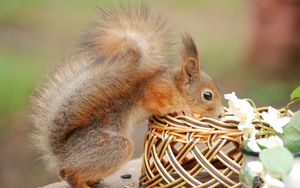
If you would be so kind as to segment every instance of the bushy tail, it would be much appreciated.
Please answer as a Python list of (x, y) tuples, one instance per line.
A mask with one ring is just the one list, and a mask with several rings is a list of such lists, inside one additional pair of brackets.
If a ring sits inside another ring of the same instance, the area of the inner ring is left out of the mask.
[(154, 63), (158, 61), (164, 60), (166, 55), (170, 49), (171, 42), (170, 40), (169, 31), (164, 20), (159, 16), (151, 14), (149, 8), (140, 5), (138, 6), (121, 6), (117, 8), (109, 9), (100, 9), (99, 19), (91, 28), (89, 32), (82, 38), (82, 47), (94, 57), (108, 58), (125, 53), (132, 50), (137, 54), (138, 54), (142, 61)]
[[(128, 58), (133, 53), (139, 63), (132, 65), (136, 67), (140, 64), (148, 63), (157, 67), (156, 64), (164, 64), (168, 57), (167, 53), (170, 49), (170, 42), (169, 33), (165, 26), (165, 22), (159, 16), (152, 16), (148, 8), (140, 6), (136, 7), (121, 7), (113, 9), (101, 9), (99, 19), (82, 38), (81, 47), (84, 51), (78, 55), (66, 59), (67, 61), (59, 65), (55, 71), (51, 73), (46, 81), (37, 91), (36, 97), (32, 101), (32, 119), (35, 129), (34, 137), (49, 166), (56, 167), (58, 161), (56, 148), (64, 137), (71, 131), (92, 121), (99, 112), (94, 109), (104, 109), (99, 107), (107, 105), (104, 100), (109, 98), (103, 95), (113, 93), (117, 95), (117, 88), (127, 87), (129, 79), (133, 82), (136, 78), (140, 83), (142, 78), (151, 75), (151, 66), (146, 66), (142, 76), (138, 77), (134, 71), (127, 71), (126, 66), (125, 58), (120, 58), (125, 61), (118, 61), (120, 55)], [(126, 80), (118, 86), (111, 87), (114, 91), (109, 90), (104, 84), (111, 84), (104, 81), (97, 86), (90, 82), (95, 74), (99, 78), (107, 79), (105, 76), (108, 71), (111, 77)], [(106, 63), (101, 63), (101, 68), (91, 68), (93, 60), (99, 58), (99, 62), (111, 62), (122, 63), (116, 71), (116, 66), (110, 66)], [(102, 91), (97, 93), (93, 90), (96, 88)], [(89, 85), (91, 89), (86, 89)]]

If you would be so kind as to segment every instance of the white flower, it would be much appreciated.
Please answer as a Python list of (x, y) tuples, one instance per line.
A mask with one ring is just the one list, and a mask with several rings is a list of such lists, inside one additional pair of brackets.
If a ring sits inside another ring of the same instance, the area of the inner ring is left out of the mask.
[(282, 147), (283, 145), (283, 141), (277, 136), (269, 136), (271, 137), (258, 139), (257, 140), (256, 139), (257, 143), (267, 148), (269, 148)]
[(252, 161), (247, 163), (247, 168), (248, 168), (251, 175), (254, 176), (261, 176), (264, 172), (264, 168), (262, 162), (258, 161)]
[(238, 129), (242, 131), (243, 135), (244, 140), (254, 140), (256, 135), (257, 131), (252, 123), (252, 122), (255, 117), (254, 109), (247, 100), (241, 99), (240, 99), (236, 96), (235, 92), (230, 93), (232, 94), (226, 94), (225, 93), (224, 98), (228, 100), (229, 111), (234, 114), (238, 121), (240, 121), (240, 124), (238, 125)]
[(277, 110), (270, 106), (268, 108), (268, 112), (262, 112), (261, 115), (264, 121), (270, 124), (276, 132), (280, 133), (284, 132), (283, 131), (282, 127), (286, 125), (290, 120), (290, 117), (281, 117), (281, 113)]
[(237, 97), (234, 91), (230, 94), (226, 94), (225, 93), (224, 98), (228, 100), (229, 111), (239, 118), (240, 123), (238, 127), (241, 130), (245, 128), (254, 128), (254, 126), (252, 123), (252, 121), (255, 117), (254, 109), (247, 100), (237, 98)]
[(280, 180), (275, 178), (268, 174), (267, 174), (264, 179), (264, 184), (262, 188), (284, 188), (285, 186), (285, 184)]
[(263, 138), (255, 140), (250, 140), (247, 144), (247, 145), (252, 151), (256, 152), (260, 152), (261, 150), (259, 146), (260, 145), (267, 148), (271, 148), (282, 147), (283, 145), (283, 141), (277, 136), (271, 136), (267, 138)]

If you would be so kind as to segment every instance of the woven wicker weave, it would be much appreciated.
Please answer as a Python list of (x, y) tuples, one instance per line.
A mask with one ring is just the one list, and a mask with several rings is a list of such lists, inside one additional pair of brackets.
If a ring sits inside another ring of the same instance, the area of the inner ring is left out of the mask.
[[(198, 120), (185, 116), (152, 117), (149, 121), (149, 128), (145, 138), (144, 152), (142, 169), (140, 179), (140, 186), (143, 187), (231, 187), (242, 187), (238, 180), (239, 170), (242, 163), (242, 155), (239, 149), (241, 141), (242, 134), (237, 127), (240, 122), (233, 120), (228, 120), (220, 121), (209, 118), (202, 118)], [(262, 122), (252, 122), (258, 127)], [(259, 111), (263, 111), (267, 108), (260, 108)], [(269, 125), (262, 123), (267, 127)]]

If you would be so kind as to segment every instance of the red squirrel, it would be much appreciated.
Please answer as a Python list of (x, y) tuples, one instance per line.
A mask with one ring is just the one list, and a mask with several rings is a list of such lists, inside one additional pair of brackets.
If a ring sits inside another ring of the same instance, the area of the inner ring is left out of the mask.
[(73, 188), (88, 188), (94, 183), (116, 172), (131, 156), (133, 149), (133, 145), (130, 134), (130, 130), (141, 121), (147, 120), (152, 115), (162, 116), (175, 112), (193, 113), (216, 118), (223, 114), (223, 108), (219, 91), (214, 82), (206, 73), (202, 71), (197, 49), (192, 37), (188, 34), (182, 35), (182, 41), (181, 58), (177, 64), (172, 62), (172, 58), (168, 53), (171, 49), (172, 43), (169, 32), (163, 19), (152, 14), (147, 7), (137, 6), (139, 7), (103, 9), (100, 14), (99, 19), (82, 38), (79, 53), (60, 64), (48, 77), (37, 90), (37, 94), (33, 99), (33, 108), (32, 118), (35, 129), (34, 137), (47, 163), (59, 173), (60, 177), (69, 183)]

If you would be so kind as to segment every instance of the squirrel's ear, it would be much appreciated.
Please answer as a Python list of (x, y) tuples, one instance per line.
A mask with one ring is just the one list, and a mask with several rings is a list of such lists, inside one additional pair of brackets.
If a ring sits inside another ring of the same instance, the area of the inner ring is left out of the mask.
[(182, 41), (183, 47), (181, 52), (182, 60), (182, 70), (185, 77), (188, 78), (188, 81), (192, 81), (190, 80), (196, 75), (200, 74), (200, 64), (198, 58), (198, 54), (196, 46), (192, 38), (189, 34), (184, 34), (186, 35), (182, 35)]
[(189, 57), (183, 64), (183, 69), (184, 75), (185, 73), (188, 77), (192, 77), (198, 74), (199, 74), (199, 65), (198, 61), (194, 58), (193, 57)]

